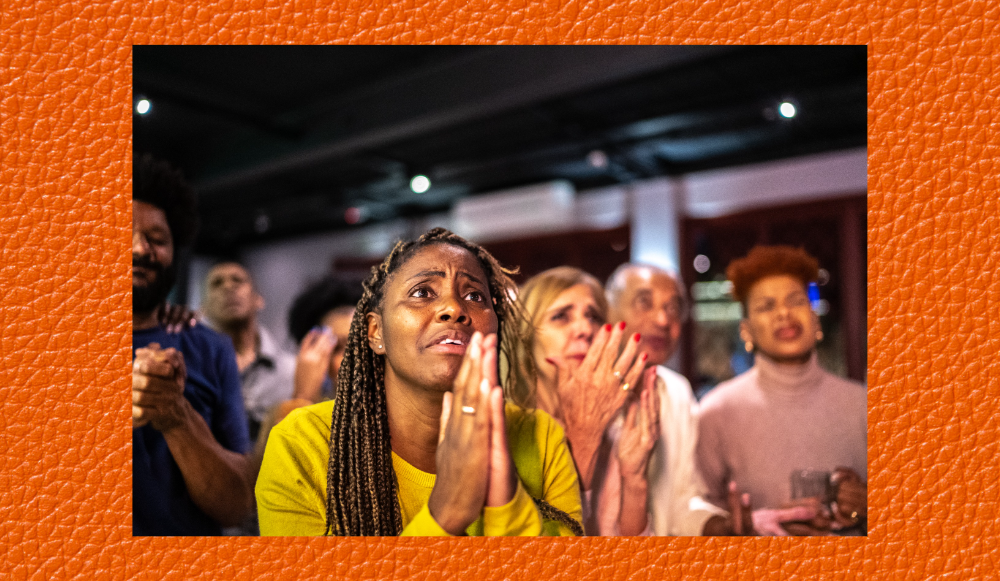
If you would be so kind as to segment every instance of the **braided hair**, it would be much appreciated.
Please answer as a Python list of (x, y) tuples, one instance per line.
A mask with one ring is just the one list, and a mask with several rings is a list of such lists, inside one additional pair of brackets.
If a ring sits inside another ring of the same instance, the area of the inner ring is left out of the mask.
[[(385, 287), (392, 274), (421, 249), (433, 244), (446, 244), (465, 249), (477, 257), (486, 274), (497, 320), (501, 352), (510, 351), (516, 339), (518, 308), (515, 298), (517, 289), (510, 276), (517, 271), (504, 268), (484, 249), (442, 228), (434, 228), (414, 241), (398, 243), (380, 265), (373, 267), (370, 277), (363, 285), (363, 295), (357, 306), (351, 325), (344, 358), (338, 378), (329, 444), (330, 450), (327, 476), (326, 535), (396, 536), (403, 528), (395, 473), (392, 466), (389, 426), (384, 381), (385, 365), (384, 356), (375, 354), (368, 344), (367, 313), (381, 313)], [(563, 522), (575, 530), (583, 532), (579, 524), (567, 514), (537, 500), (545, 517)]]

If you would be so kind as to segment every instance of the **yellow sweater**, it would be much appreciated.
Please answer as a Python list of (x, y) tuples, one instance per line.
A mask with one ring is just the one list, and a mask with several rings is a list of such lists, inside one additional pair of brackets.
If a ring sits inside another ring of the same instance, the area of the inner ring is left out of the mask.
[[(334, 402), (328, 401), (294, 411), (274, 428), (269, 437), (256, 489), (261, 534), (265, 536), (302, 536), (323, 535), (325, 530), (327, 470), (329, 458), (329, 437)], [(467, 528), (467, 534), (481, 536), (522, 535), (573, 535), (572, 531), (562, 523), (542, 519), (531, 497), (542, 499), (581, 522), (582, 514), (577, 474), (561, 427), (542, 411), (526, 411), (508, 403), (505, 409), (510, 450), (519, 478), (518, 488), (511, 502), (501, 507), (485, 507), (482, 516)], [(427, 504), (436, 476), (414, 468), (393, 453), (392, 460), (397, 480), (404, 535), (427, 536), (447, 535), (430, 514)]]

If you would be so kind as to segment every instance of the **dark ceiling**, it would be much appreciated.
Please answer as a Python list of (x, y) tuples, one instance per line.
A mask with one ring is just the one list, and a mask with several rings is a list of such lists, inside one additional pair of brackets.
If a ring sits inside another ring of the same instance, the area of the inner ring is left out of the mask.
[[(650, 178), (866, 145), (866, 47), (425, 47), (401, 46), (244, 47), (134, 46), (134, 97), (152, 102), (148, 115), (134, 114), (134, 148), (161, 156), (183, 169), (200, 194), (203, 223), (196, 250), (221, 255), (249, 243), (315, 232), (350, 228), (354, 218), (361, 224), (446, 210), (459, 197), (558, 179), (568, 179), (580, 190)], [(417, 173), (430, 177), (431, 189), (418, 195), (409, 189), (410, 178)], [(776, 114), (782, 100), (794, 102), (799, 113), (790, 120)]]

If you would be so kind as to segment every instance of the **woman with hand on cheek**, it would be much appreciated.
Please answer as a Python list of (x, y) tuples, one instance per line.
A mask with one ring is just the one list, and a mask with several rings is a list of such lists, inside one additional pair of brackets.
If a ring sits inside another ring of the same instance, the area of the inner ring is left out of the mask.
[(497, 351), (515, 345), (513, 286), (506, 272), (485, 250), (443, 229), (434, 229), (413, 242), (398, 244), (365, 284), (365, 291), (354, 316), (334, 400), (297, 410), (273, 429), (256, 489), (262, 535), (567, 535), (581, 533), (578, 482), (562, 430), (548, 415), (505, 404), (497, 375)]
[(584, 492), (584, 525), (587, 535), (638, 535), (651, 533), (647, 511), (647, 467), (659, 433), (659, 401), (654, 368), (644, 372), (646, 353), (638, 353), (639, 335), (623, 338), (624, 325), (606, 325), (608, 308), (602, 286), (593, 276), (573, 267), (559, 267), (543, 272), (526, 282), (519, 297), (523, 305), (522, 332), (526, 339), (520, 349), (513, 350), (511, 392), (514, 403), (547, 411), (564, 426)]

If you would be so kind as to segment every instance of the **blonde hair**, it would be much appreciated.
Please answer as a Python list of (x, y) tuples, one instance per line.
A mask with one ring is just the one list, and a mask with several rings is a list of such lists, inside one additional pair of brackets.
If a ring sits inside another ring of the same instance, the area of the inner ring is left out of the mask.
[(595, 277), (578, 268), (566, 266), (562, 266), (547, 270), (529, 279), (521, 288), (519, 298), (521, 316), (517, 319), (518, 327), (517, 336), (521, 339), (501, 362), (501, 366), (506, 367), (507, 395), (512, 402), (524, 408), (534, 408), (536, 403), (536, 386), (538, 374), (538, 368), (533, 356), (536, 332), (542, 315), (561, 293), (570, 288), (582, 284), (588, 286), (592, 292), (599, 315), (604, 322), (608, 319), (608, 305), (602, 285)]

